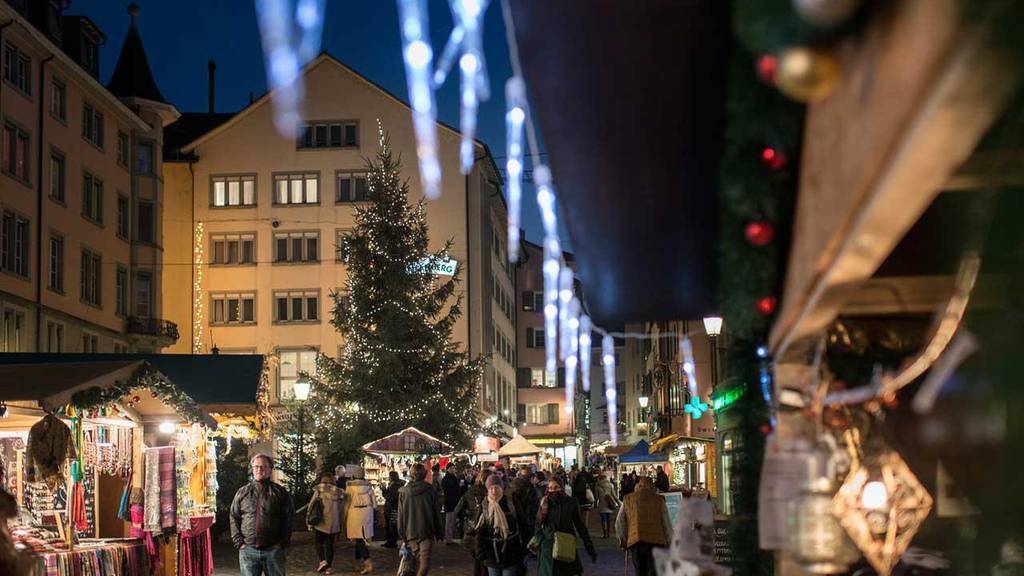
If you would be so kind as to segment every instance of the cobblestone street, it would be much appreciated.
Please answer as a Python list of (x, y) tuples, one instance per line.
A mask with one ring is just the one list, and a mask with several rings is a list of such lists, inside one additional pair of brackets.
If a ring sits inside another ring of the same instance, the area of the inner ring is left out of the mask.
[[(584, 555), (584, 571), (587, 576), (622, 576), (624, 567), (624, 554), (617, 546), (614, 538), (600, 539), (600, 526), (595, 515), (591, 520), (590, 531), (598, 551), (598, 559), (595, 565)], [(435, 560), (430, 574), (441, 576), (472, 576), (472, 564), (468, 553), (460, 545), (448, 546), (441, 544), (436, 547)], [(317, 559), (312, 544), (312, 535), (308, 531), (293, 535), (293, 544), (288, 553), (288, 576), (316, 576)], [(393, 575), (397, 572), (397, 550), (382, 547), (383, 541), (376, 541), (369, 545), (374, 566), (374, 574)], [(215, 575), (239, 576), (237, 554), (229, 544), (215, 545)], [(349, 542), (339, 542), (336, 546), (336, 554), (333, 569), (334, 574), (344, 575), (357, 574), (352, 570), (354, 545)], [(532, 576), (536, 573), (536, 560), (530, 560), (528, 573)], [(633, 574), (632, 566), (628, 574)]]

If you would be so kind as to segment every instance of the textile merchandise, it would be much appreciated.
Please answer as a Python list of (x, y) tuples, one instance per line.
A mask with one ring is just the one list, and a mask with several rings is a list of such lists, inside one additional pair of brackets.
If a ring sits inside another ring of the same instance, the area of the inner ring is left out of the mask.
[(28, 471), (29, 481), (43, 481), (52, 487), (63, 479), (62, 467), (68, 458), (74, 458), (74, 451), (71, 445), (71, 431), (67, 425), (54, 415), (48, 414), (30, 428), (26, 453), (30, 460)]
[(179, 568), (180, 576), (212, 576), (214, 569), (210, 528), (215, 520), (212, 516), (189, 518), (189, 528), (181, 533), (179, 553)]
[(36, 573), (41, 576), (145, 576), (149, 574), (149, 564), (144, 545), (140, 543), (106, 543), (98, 548), (84, 547), (73, 552), (44, 552), (36, 560)]
[[(190, 485), (193, 467), (193, 452), (190, 447), (174, 447), (174, 481), (175, 503), (175, 517), (177, 531), (182, 532), (190, 528), (189, 517), (195, 505), (192, 496)], [(205, 490), (202, 495), (205, 496)]]
[(159, 448), (153, 448), (145, 450), (145, 482), (144, 487), (145, 491), (144, 498), (144, 529), (149, 532), (159, 533), (161, 529), (160, 522), (160, 487)]
[(160, 528), (174, 530), (176, 526), (176, 518), (177, 514), (176, 501), (175, 449), (171, 447), (162, 447), (157, 449), (159, 461), (159, 494)]

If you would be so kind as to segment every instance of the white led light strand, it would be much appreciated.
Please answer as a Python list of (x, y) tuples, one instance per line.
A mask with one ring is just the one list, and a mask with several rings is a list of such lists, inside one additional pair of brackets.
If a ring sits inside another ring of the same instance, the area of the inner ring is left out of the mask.
[(204, 249), (204, 225), (202, 221), (197, 221), (195, 226), (194, 253), (195, 266), (194, 295), (193, 338), (192, 348), (193, 354), (201, 354), (203, 328), (204, 324), (204, 300), (202, 292)]
[(483, 17), (490, 0), (449, 0), (455, 26), (444, 49), (434, 79), (434, 89), (443, 83), (457, 54), (460, 73), (460, 129), (462, 136), (460, 151), (462, 174), (470, 174), (474, 161), (474, 142), (476, 131), (478, 107), (480, 102), (488, 100), (490, 95), (482, 39)]
[(403, 56), (412, 111), (421, 181), (425, 196), (429, 199), (437, 199), (440, 195), (441, 170), (438, 158), (438, 149), (436, 125), (436, 108), (434, 91), (431, 82), (431, 74), (433, 59), (433, 53), (429, 40), (429, 24), (426, 0), (398, 0), (401, 33), (403, 42)]
[(617, 421), (617, 392), (615, 378), (615, 371), (616, 367), (614, 351), (614, 341), (613, 337), (609, 335), (605, 335), (602, 340), (602, 362), (604, 373), (604, 380), (606, 403), (610, 435), (612, 445), (617, 444), (617, 434), (618, 430)]
[(559, 275), (558, 310), (559, 334), (559, 352), (558, 359), (564, 362), (568, 355), (570, 349), (569, 312), (569, 305), (573, 297), (573, 282), (574, 278), (572, 269), (567, 267), (561, 267)]
[[(565, 365), (565, 393), (567, 403), (574, 403), (576, 391), (576, 384), (578, 364), (579, 342), (578, 338), (579, 326), (580, 303), (577, 298), (571, 297), (569, 304), (563, 308), (568, 310), (563, 331), (566, 335), (567, 345), (567, 350), (564, 361)], [(585, 373), (588, 367), (583, 367)], [(569, 270), (565, 267), (562, 271)]]
[(683, 335), (679, 341), (679, 350), (682, 361), (682, 368), (687, 377), (688, 390), (691, 398), (698, 397), (699, 393), (697, 384), (693, 351), (691, 342), (688, 335)]
[(526, 116), (526, 94), (525, 83), (521, 77), (515, 75), (506, 82), (506, 101), (508, 110), (506, 114), (506, 165), (509, 208), (508, 217), (508, 257), (510, 262), (516, 262), (518, 258), (520, 238), (520, 221), (522, 194), (522, 179), (524, 166), (523, 141), (523, 129)]
[(589, 393), (590, 389), (590, 375), (591, 357), (592, 335), (592, 326), (590, 316), (585, 314), (579, 318), (579, 331), (578, 346), (580, 359), (582, 387), (584, 391)]
[(305, 94), (300, 72), (305, 63), (319, 52), (323, 22), (324, 0), (298, 0), (294, 7), (291, 0), (254, 0), (267, 72), (268, 84), (271, 90), (275, 125), (280, 134), (287, 138), (298, 138), (303, 123), (301, 105)]

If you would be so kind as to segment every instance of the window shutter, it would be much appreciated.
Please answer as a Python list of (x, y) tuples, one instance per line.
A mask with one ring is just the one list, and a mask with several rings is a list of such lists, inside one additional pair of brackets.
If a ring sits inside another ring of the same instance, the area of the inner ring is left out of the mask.
[(548, 410), (547, 424), (559, 424), (559, 407), (557, 403), (549, 403), (547, 406)]
[(516, 375), (516, 382), (517, 388), (529, 388), (531, 385), (531, 368), (517, 368)]
[(522, 423), (526, 422), (526, 405), (521, 403), (517, 404), (516, 421), (518, 423)]
[(533, 298), (532, 291), (522, 291), (522, 306), (524, 311), (533, 311)]
[(528, 327), (526, 331), (526, 344), (527, 348), (534, 348), (534, 329), (529, 327)]

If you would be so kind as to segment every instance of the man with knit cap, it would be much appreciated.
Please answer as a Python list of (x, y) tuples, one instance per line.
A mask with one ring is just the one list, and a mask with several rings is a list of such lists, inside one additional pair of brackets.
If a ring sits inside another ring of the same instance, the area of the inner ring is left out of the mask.
[(667, 547), (670, 541), (672, 530), (670, 518), (664, 498), (657, 493), (650, 478), (645, 476), (640, 478), (636, 490), (623, 498), (622, 505), (616, 520), (616, 531), (621, 547), (630, 550), (633, 554), (633, 560), (638, 576), (656, 576), (653, 558), (653, 548), (658, 547)]

